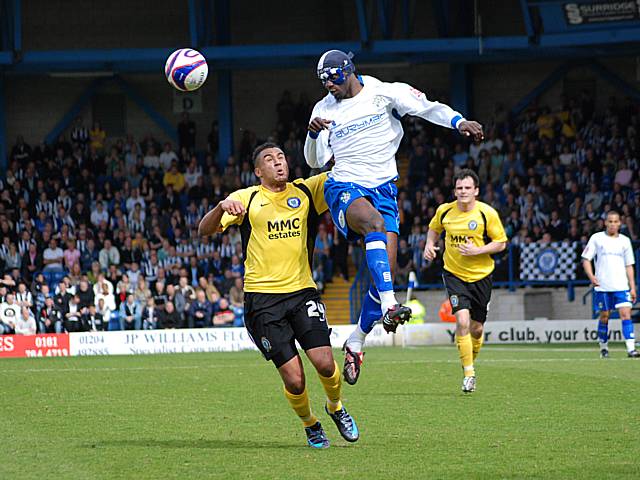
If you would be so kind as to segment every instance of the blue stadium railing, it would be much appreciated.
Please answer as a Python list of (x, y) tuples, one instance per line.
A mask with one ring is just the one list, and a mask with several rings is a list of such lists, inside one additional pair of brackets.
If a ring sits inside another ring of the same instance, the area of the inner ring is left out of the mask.
[[(562, 281), (523, 281), (516, 277), (516, 262), (519, 262), (519, 250), (517, 246), (509, 245), (506, 253), (507, 267), (507, 280), (497, 280), (493, 282), (494, 287), (501, 288), (507, 288), (512, 292), (521, 287), (534, 286), (563, 287), (567, 288), (567, 300), (571, 302), (575, 301), (575, 287), (591, 285), (589, 280), (581, 279)], [(350, 315), (351, 323), (357, 323), (363, 299), (370, 285), (370, 278), (365, 258), (363, 258), (350, 290)], [(636, 285), (640, 285), (640, 250), (640, 242), (634, 242), (636, 265), (635, 271)], [(442, 283), (416, 283), (415, 290), (422, 290), (443, 289)], [(591, 296), (593, 314), (596, 319), (596, 311), (592, 293), (592, 288), (581, 298), (585, 304)], [(406, 290), (406, 285), (397, 285), (396, 290)], [(582, 266), (576, 265), (577, 270)], [(613, 314), (611, 318), (617, 318)]]

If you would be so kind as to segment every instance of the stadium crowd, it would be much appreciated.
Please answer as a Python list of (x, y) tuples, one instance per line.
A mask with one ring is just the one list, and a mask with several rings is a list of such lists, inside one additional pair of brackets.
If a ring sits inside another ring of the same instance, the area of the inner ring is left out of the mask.
[[(9, 168), (0, 181), (0, 333), (21, 333), (243, 325), (243, 255), (240, 235), (236, 227), (215, 238), (198, 238), (196, 229), (200, 218), (229, 192), (256, 183), (250, 156), (254, 146), (267, 139), (283, 145), (293, 178), (310, 174), (302, 152), (311, 103), (303, 94), (296, 103), (287, 91), (277, 104), (277, 128), (264, 140), (246, 129), (235, 153), (222, 168), (212, 152), (217, 152), (217, 125), (212, 125), (205, 153), (196, 153), (196, 124), (185, 114), (178, 126), (178, 148), (150, 137), (110, 138), (98, 123), (87, 129), (80, 120), (53, 145), (29, 146), (20, 136), (9, 153)], [(552, 111), (546, 107), (532, 107), (514, 119), (500, 106), (485, 126), (486, 140), (470, 144), (454, 132), (414, 118), (404, 119), (406, 133), (400, 157), (408, 160), (408, 173), (399, 179), (400, 236), (396, 284), (405, 285), (409, 271), (415, 270), (421, 283), (437, 283), (440, 271), (422, 258), (428, 223), (438, 205), (452, 198), (451, 179), (458, 168), (471, 168), (478, 172), (482, 184), (481, 199), (498, 210), (514, 247), (534, 241), (569, 241), (578, 245), (603, 226), (604, 213), (613, 208), (621, 213), (622, 232), (637, 241), (640, 216), (640, 179), (638, 175), (638, 105), (628, 100), (621, 105), (613, 97), (604, 111), (596, 111), (591, 95), (584, 93)], [(348, 257), (360, 266), (363, 251), (340, 238), (328, 214), (323, 216), (315, 246), (313, 275), (321, 288), (338, 273), (348, 279)]]

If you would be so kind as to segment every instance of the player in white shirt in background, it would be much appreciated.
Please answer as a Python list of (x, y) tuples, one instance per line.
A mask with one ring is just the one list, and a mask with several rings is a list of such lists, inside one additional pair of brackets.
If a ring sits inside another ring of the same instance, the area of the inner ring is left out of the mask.
[[(622, 321), (622, 329), (628, 355), (631, 359), (640, 357), (640, 353), (635, 348), (634, 328), (631, 319), (631, 309), (636, 300), (636, 289), (634, 275), (634, 255), (630, 239), (626, 236), (619, 233), (621, 223), (619, 214), (614, 211), (609, 211), (606, 217), (605, 224), (606, 230), (592, 235), (582, 255), (584, 269), (594, 288), (594, 299), (600, 314), (598, 333), (601, 357), (609, 358), (608, 341), (608, 322), (611, 310), (617, 309)], [(595, 257), (595, 276), (593, 271), (591, 262)]]
[(333, 158), (335, 164), (325, 185), (325, 197), (335, 224), (342, 234), (349, 239), (364, 238), (367, 263), (374, 283), (364, 299), (358, 325), (345, 344), (344, 378), (351, 385), (357, 381), (363, 356), (362, 349), (367, 334), (372, 330), (374, 323), (382, 318), (386, 332), (395, 332), (397, 325), (408, 321), (412, 311), (407, 307), (399, 304), (395, 297), (392, 276), (395, 270), (399, 224), (396, 180), (398, 176), (395, 155), (404, 133), (400, 119), (405, 115), (415, 115), (436, 124), (457, 130), (464, 135), (479, 139), (483, 138), (482, 126), (477, 122), (465, 120), (462, 115), (444, 104), (427, 100), (424, 93), (404, 83), (385, 83), (373, 77), (357, 75), (350, 55), (338, 50), (331, 50), (322, 54), (317, 67), (317, 75), (329, 93), (314, 106), (304, 148), (307, 163), (314, 168), (321, 168)]

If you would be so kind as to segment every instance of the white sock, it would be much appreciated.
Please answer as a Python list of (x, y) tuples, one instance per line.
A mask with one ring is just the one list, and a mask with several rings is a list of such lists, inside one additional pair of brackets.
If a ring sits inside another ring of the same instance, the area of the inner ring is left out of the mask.
[(626, 347), (628, 352), (631, 352), (635, 350), (635, 339), (626, 339), (625, 341)]
[(608, 350), (608, 342), (599, 342), (600, 347), (601, 351), (603, 349)]
[(383, 292), (379, 292), (381, 305), (381, 309), (383, 314), (385, 314), (389, 308), (398, 303), (395, 296), (394, 291), (387, 291)]
[(346, 345), (354, 352), (362, 352), (363, 347), (367, 334), (367, 333), (362, 330), (359, 324), (358, 324), (355, 329), (352, 333), (347, 340)]

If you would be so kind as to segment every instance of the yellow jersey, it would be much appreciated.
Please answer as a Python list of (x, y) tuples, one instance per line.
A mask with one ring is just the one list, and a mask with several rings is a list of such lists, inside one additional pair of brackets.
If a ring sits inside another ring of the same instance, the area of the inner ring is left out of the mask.
[(223, 230), (232, 225), (240, 225), (245, 264), (244, 291), (249, 292), (272, 293), (290, 293), (307, 288), (316, 288), (311, 271), (314, 246), (320, 215), (328, 209), (324, 196), (324, 185), (328, 174), (323, 173), (306, 179), (297, 179), (286, 184), (286, 188), (281, 192), (273, 192), (261, 186), (254, 186), (234, 192), (229, 197), (241, 202), (247, 211), (243, 216), (237, 217), (224, 213), (221, 220), (221, 226)]
[(472, 256), (463, 256), (459, 251), (459, 246), (466, 243), (469, 238), (477, 246), (482, 246), (492, 241), (504, 242), (508, 240), (498, 213), (490, 206), (482, 202), (476, 201), (474, 208), (467, 212), (460, 211), (457, 206), (457, 202), (453, 201), (439, 206), (429, 225), (429, 229), (433, 230), (439, 234), (445, 231), (444, 269), (466, 282), (476, 282), (490, 275), (494, 269), (494, 262), (490, 254), (484, 254)]

